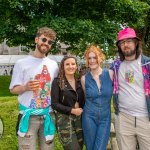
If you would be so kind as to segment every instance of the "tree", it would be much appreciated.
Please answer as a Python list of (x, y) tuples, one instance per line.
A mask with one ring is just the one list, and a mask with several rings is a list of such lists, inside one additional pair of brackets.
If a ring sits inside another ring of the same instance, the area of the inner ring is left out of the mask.
[(33, 41), (37, 28), (43, 26), (48, 26), (53, 28), (57, 33), (57, 41), (54, 46), (53, 53), (58, 52), (58, 47), (57, 43), (60, 41), (70, 45), (69, 50), (74, 53), (82, 56), (85, 49), (89, 44), (94, 43), (98, 45), (103, 48), (106, 55), (110, 56), (114, 55), (116, 51), (115, 42), (118, 32), (122, 26), (130, 26), (135, 28), (138, 32), (144, 43), (144, 49), (146, 53), (150, 56), (148, 49), (150, 45), (149, 28), (150, 30), (150, 19), (149, 15), (150, 9), (150, 4), (149, 0), (96, 0), (54, 0), (56, 1), (50, 0), (1, 0), (0, 5), (0, 12), (1, 16), (0, 25), (0, 40), (1, 42), (4, 38), (8, 39), (8, 45), (17, 45), (19, 44), (26, 45), (32, 48), (34, 46)]

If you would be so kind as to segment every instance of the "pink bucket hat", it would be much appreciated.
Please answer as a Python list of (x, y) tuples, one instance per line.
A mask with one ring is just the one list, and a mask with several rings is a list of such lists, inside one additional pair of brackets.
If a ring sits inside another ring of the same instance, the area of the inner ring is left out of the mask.
[(140, 40), (136, 35), (135, 31), (133, 30), (135, 29), (130, 28), (126, 28), (124, 29), (120, 31), (119, 31), (117, 40), (116, 45), (117, 45), (119, 41), (130, 38), (135, 38), (139, 40)]

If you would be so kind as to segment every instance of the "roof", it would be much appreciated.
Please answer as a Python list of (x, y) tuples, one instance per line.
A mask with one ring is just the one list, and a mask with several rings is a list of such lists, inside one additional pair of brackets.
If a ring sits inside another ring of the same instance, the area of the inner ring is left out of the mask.
[[(0, 66), (13, 65), (15, 64), (17, 60), (30, 56), (28, 55), (0, 55)], [(48, 55), (48, 59), (49, 58), (57, 62), (58, 63), (60, 63), (62, 59), (64, 56), (62, 55)], [(75, 57), (77, 58), (78, 64), (81, 64), (79, 65), (84, 64), (85, 64), (85, 60), (80, 58), (79, 56)], [(109, 64), (114, 60), (110, 59), (108, 60), (107, 60), (103, 63), (105, 64)]]
[[(3, 65), (14, 65), (16, 62), (17, 60), (30, 56), (28, 55), (0, 55), (0, 63), (1, 67)], [(60, 63), (62, 59), (64, 56), (62, 55), (48, 55), (48, 59), (49, 58), (57, 62), (58, 63)], [(84, 62), (84, 61), (78, 57), (77, 58), (79, 64), (85, 63)]]
[[(30, 56), (28, 55), (0, 55), (0, 65), (14, 65), (16, 62), (17, 60)], [(61, 63), (60, 62), (63, 57), (63, 55), (48, 55), (49, 58), (56, 61), (57, 63)]]

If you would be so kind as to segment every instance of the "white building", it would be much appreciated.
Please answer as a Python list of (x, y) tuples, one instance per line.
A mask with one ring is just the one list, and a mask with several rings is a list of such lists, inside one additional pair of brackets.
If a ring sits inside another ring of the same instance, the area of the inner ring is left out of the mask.
[[(29, 53), (24, 51), (25, 47), (26, 46), (22, 46), (10, 47), (6, 44), (6, 39), (4, 42), (0, 44), (0, 75), (11, 75), (12, 73), (12, 72), (14, 65), (18, 59), (20, 59), (26, 57), (31, 54), (32, 54), (32, 49)], [(68, 45), (63, 44), (65, 43), (60, 43), (59, 49), (60, 49), (60, 54), (58, 55), (49, 55), (48, 57), (54, 60), (59, 64), (61, 60), (63, 57), (62, 53), (66, 52), (66, 50), (68, 47)]]
[[(10, 47), (6, 44), (6, 40), (4, 40), (4, 42), (0, 44), (0, 55), (27, 55), (32, 52), (32, 50), (28, 50), (31, 51), (29, 53), (25, 51), (23, 51), (27, 48), (24, 46), (20, 46), (22, 45)], [(67, 51), (65, 50), (71, 46), (64, 44), (63, 42), (58, 44), (59, 46), (60, 54), (62, 54), (66, 52)]]
[[(0, 55), (0, 75), (11, 75), (12, 73), (13, 68), (15, 63), (16, 63), (17, 60), (27, 57), (29, 55)], [(56, 61), (58, 64), (60, 63), (63, 57), (63, 55), (48, 55), (49, 58)]]
[[(30, 54), (32, 54), (32, 50), (30, 53), (28, 53), (24, 51), (23, 52), (24, 46), (20, 46), (12, 47), (7, 46), (6, 41), (5, 41), (1, 44), (0, 45), (0, 75), (11, 75), (12, 73), (13, 68), (15, 63), (16, 63), (16, 61), (22, 58), (26, 57)], [(48, 57), (52, 59), (53, 60), (54, 60), (59, 64), (64, 56), (61, 54), (66, 53), (66, 49), (70, 46), (63, 43), (60, 43), (60, 48), (59, 46), (60, 52), (60, 54), (58, 55), (48, 55)], [(85, 64), (85, 61), (78, 56), (75, 58), (77, 58), (78, 64), (78, 69), (80, 70), (82, 65)], [(105, 66), (107, 69), (112, 61), (113, 60), (106, 60), (103, 65), (104, 68)]]
[(6, 41), (4, 41), (4, 42), (0, 44), (0, 55), (28, 55), (28, 52), (23, 51), (24, 46), (19, 45), (21, 46), (17, 46), (9, 47), (6, 43)]

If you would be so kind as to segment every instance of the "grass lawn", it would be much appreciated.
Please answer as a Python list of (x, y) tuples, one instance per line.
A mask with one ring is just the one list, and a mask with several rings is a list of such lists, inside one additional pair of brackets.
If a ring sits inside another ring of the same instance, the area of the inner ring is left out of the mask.
[(4, 132), (2, 138), (0, 140), (0, 149), (3, 150), (15, 150), (19, 149), (17, 147), (18, 143), (17, 145), (17, 139), (15, 133), (15, 127), (18, 111), (18, 107), (16, 97), (0, 97), (0, 109), (1, 113), (0, 114), (0, 118), (2, 119), (4, 126)]
[[(0, 118), (2, 121), (4, 125), (4, 131), (3, 135), (0, 139), (0, 150), (18, 150), (18, 145), (15, 128), (16, 128), (16, 124), (18, 112), (19, 110), (18, 105), (17, 96), (12, 95), (9, 91), (9, 86), (11, 77), (9, 76), (0, 76)], [(55, 150), (63, 150), (63, 149), (58, 139), (57, 134), (55, 137)], [(112, 108), (112, 113), (114, 111)], [(112, 105), (110, 106), (112, 107)], [(85, 148), (83, 149), (85, 150)]]
[[(0, 140), (0, 150), (18, 150), (18, 143), (16, 135), (16, 126), (17, 118), (19, 110), (18, 105), (17, 96), (13, 95), (9, 92), (9, 86), (11, 78), (11, 76), (0, 76), (0, 119), (2, 120), (4, 127), (4, 131), (2, 136)], [(55, 137), (55, 150), (63, 150), (63, 149), (58, 139), (57, 134)]]
[[(6, 97), (0, 97), (0, 117), (3, 122), (4, 126), (4, 131), (3, 135), (0, 140), (0, 150), (18, 150), (18, 145), (15, 128), (16, 126), (17, 117), (19, 109), (18, 106), (17, 96), (8, 96)], [(63, 150), (63, 149), (58, 139), (57, 134), (55, 137), (55, 150)], [(83, 149), (85, 150), (85, 148)]]
[(0, 97), (10, 96), (14, 96), (9, 92), (9, 86), (11, 78), (11, 76), (0, 76)]
[[(2, 121), (4, 125), (4, 131), (2, 136), (0, 139), (0, 150), (18, 150), (18, 143), (16, 135), (16, 130), (15, 132), (17, 118), (19, 110), (18, 105), (17, 97), (16, 95), (12, 95), (9, 91), (9, 86), (11, 78), (11, 76), (0, 76), (0, 118)], [(55, 150), (63, 150), (63, 149), (58, 139), (57, 134), (55, 137)]]
[[(4, 126), (4, 132), (2, 138), (0, 140), (0, 150), (18, 150), (18, 145), (17, 138), (15, 132), (16, 123), (17, 119), (18, 111), (19, 110), (18, 107), (17, 97), (16, 96), (13, 96), (9, 97), (0, 97), (0, 118), (2, 119)], [(55, 141), (55, 150), (63, 150), (63, 149), (58, 139), (56, 134)]]

